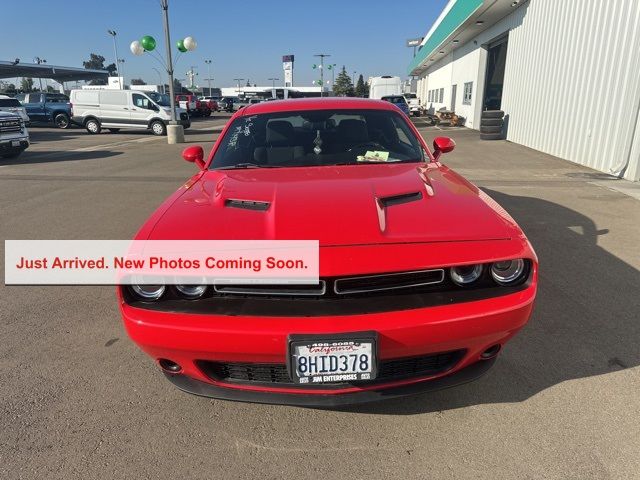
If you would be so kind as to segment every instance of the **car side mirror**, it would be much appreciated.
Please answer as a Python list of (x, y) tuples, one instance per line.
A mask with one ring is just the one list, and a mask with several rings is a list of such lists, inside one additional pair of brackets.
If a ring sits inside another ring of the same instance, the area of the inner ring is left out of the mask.
[(447, 137), (436, 137), (433, 142), (434, 151), (434, 155), (437, 160), (441, 154), (450, 152), (454, 150), (456, 144), (451, 138)]
[(188, 162), (195, 163), (201, 170), (205, 167), (204, 156), (204, 152), (202, 146), (190, 146), (183, 150), (182, 155), (183, 159)]

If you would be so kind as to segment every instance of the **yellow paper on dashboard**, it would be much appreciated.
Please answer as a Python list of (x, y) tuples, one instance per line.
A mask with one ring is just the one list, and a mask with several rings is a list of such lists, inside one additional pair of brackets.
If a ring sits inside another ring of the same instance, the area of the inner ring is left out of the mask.
[(357, 157), (357, 161), (373, 161), (386, 162), (389, 157), (389, 152), (381, 151), (366, 151), (365, 154)]

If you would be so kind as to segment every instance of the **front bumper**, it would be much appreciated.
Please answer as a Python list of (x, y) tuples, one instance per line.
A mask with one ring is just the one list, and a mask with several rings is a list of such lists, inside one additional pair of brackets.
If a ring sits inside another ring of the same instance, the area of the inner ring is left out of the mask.
[[(244, 401), (315, 406), (332, 406), (373, 401), (448, 387), (472, 380), (482, 375), (493, 364), (492, 360), (482, 360), (481, 354), (491, 346), (503, 345), (525, 325), (531, 313), (537, 285), (533, 282), (528, 288), (516, 293), (477, 301), (408, 310), (359, 315), (312, 317), (267, 317), (210, 315), (163, 312), (136, 308), (126, 304), (120, 295), (120, 304), (125, 326), (131, 338), (154, 359), (168, 359), (182, 366), (180, 374), (167, 374), (170, 380), (181, 389), (195, 394)], [(438, 375), (397, 379), (369, 385), (365, 383), (311, 388), (288, 384), (256, 384), (221, 381), (211, 377), (199, 367), (199, 361), (286, 364), (289, 334), (331, 335), (374, 330), (378, 336), (378, 360), (398, 359), (461, 349), (466, 352), (454, 367)]]
[[(0, 140), (0, 154), (4, 154), (17, 152), (26, 150), (29, 146), (29, 138), (30, 137), (26, 136), (8, 139), (4, 139)], [(20, 143), (17, 145), (13, 144), (15, 141)]]
[(495, 363), (496, 357), (490, 359), (478, 361), (451, 374), (431, 380), (377, 390), (364, 390), (356, 392), (340, 394), (314, 394), (310, 395), (249, 390), (232, 389), (201, 381), (184, 375), (164, 373), (168, 380), (181, 390), (196, 395), (221, 399), (257, 403), (282, 404), (309, 407), (338, 407), (379, 401), (431, 392), (456, 386), (476, 380), (485, 374)]

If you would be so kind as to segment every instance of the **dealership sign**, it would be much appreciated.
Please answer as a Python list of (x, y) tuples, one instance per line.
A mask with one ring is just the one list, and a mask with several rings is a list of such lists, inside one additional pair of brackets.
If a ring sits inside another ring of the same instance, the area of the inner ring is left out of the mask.
[(289, 87), (293, 86), (293, 73), (294, 55), (284, 55), (282, 58), (283, 63), (284, 77), (284, 86)]

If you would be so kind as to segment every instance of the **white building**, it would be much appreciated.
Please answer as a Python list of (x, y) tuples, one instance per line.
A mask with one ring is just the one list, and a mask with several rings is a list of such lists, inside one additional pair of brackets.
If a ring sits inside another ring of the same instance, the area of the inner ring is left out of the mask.
[(499, 109), (505, 112), (506, 139), (601, 171), (636, 181), (640, 180), (640, 0), (450, 0), (423, 40), (420, 49), (410, 65), (408, 74), (418, 76), (417, 92), (422, 104), (437, 110), (445, 106), (466, 118), (466, 126), (479, 130), (481, 111)]

